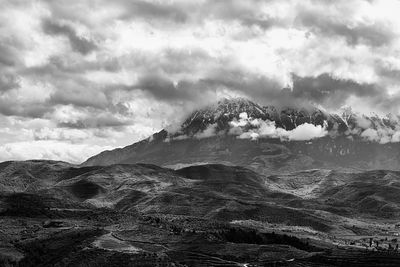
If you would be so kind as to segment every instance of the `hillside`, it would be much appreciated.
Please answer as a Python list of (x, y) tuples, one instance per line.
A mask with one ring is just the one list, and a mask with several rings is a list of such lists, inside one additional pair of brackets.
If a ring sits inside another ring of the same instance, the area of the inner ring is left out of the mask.
[[(287, 219), (287, 213), (299, 213), (303, 219), (309, 217), (317, 210), (331, 212), (337, 215), (383, 216), (398, 215), (400, 211), (400, 172), (384, 170), (357, 172), (318, 169), (281, 174), (263, 175), (242, 167), (213, 164), (193, 166), (173, 170), (147, 164), (99, 166), (90, 168), (84, 167), (74, 167), (57, 162), (39, 161), (31, 162), (12, 162), (0, 171), (3, 180), (20, 180), (20, 173), (33, 173), (39, 164), (41, 172), (30, 176), (30, 180), (26, 180), (23, 188), (18, 182), (1, 191), (4, 199), (18, 195), (29, 195), (48, 198), (47, 204), (51, 208), (63, 208), (76, 205), (92, 208), (109, 208), (121, 211), (138, 211), (142, 213), (169, 214), (204, 217), (212, 219), (218, 218), (224, 220), (247, 219), (278, 221), (280, 217), (273, 213), (281, 210), (283, 216)], [(4, 212), (9, 212), (7, 205), (2, 207)], [(55, 166), (59, 166), (56, 170), (58, 177), (54, 176)], [(10, 173), (10, 166), (16, 171)], [(293, 225), (298, 218), (293, 218)], [(321, 223), (320, 219), (313, 218)], [(47, 177), (53, 177), (52, 181)], [(19, 171), (15, 170), (18, 165)]]
[[(200, 266), (206, 262), (211, 266), (242, 266), (246, 263), (251, 263), (255, 266), (264, 266), (270, 264), (285, 264), (288, 259), (302, 266), (324, 266), (325, 262), (367, 265), (366, 261), (377, 261), (397, 264), (400, 260), (396, 253), (387, 258), (388, 252), (373, 252), (379, 246), (380, 250), (391, 250), (396, 244), (396, 237), (399, 233), (396, 219), (400, 214), (400, 172), (382, 170), (358, 172), (319, 169), (287, 173), (263, 175), (243, 167), (214, 164), (197, 165), (174, 170), (147, 164), (122, 164), (106, 166), (80, 167), (60, 162), (47, 161), (3, 162), (0, 168), (1, 185), (0, 198), (0, 222), (2, 226), (0, 244), (0, 264), (39, 266), (43, 262), (60, 266), (94, 266), (104, 266), (139, 263), (146, 266), (159, 262), (167, 266), (178, 266), (184, 264), (191, 266)], [(365, 250), (371, 239), (378, 243)]]
[[(262, 173), (302, 170), (313, 168), (331, 168), (364, 170), (367, 169), (388, 169), (397, 170), (400, 165), (400, 143), (395, 140), (395, 134), (398, 128), (398, 121), (394, 119), (374, 117), (368, 117), (353, 113), (347, 110), (341, 115), (329, 114), (317, 109), (308, 110), (283, 109), (279, 111), (272, 107), (262, 107), (248, 100), (238, 99), (221, 101), (216, 106), (212, 106), (196, 111), (187, 118), (178, 131), (170, 133), (165, 130), (155, 134), (149, 138), (123, 148), (103, 152), (88, 159), (82, 166), (108, 165), (121, 163), (128, 164), (140, 162), (175, 168), (194, 164), (215, 163), (237, 165), (247, 167)], [(306, 139), (302, 131), (319, 131), (314, 138)], [(380, 135), (381, 140), (366, 135), (372, 133), (385, 132), (392, 135)], [(382, 139), (392, 137), (390, 142)]]

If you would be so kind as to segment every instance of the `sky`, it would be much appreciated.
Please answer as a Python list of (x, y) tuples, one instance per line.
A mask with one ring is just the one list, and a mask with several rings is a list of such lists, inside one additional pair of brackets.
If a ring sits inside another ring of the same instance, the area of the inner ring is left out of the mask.
[(145, 0), (141, 1), (115, 0), (60, 1), (54, 0), (0, 0), (0, 160), (53, 159), (78, 163), (101, 151), (127, 145), (145, 138), (167, 126), (182, 119), (189, 111), (224, 97), (247, 97), (263, 105), (290, 106), (315, 105), (332, 113), (349, 106), (360, 113), (399, 114), (400, 86), (400, 1), (390, 0), (286, 0), (223, 0)]

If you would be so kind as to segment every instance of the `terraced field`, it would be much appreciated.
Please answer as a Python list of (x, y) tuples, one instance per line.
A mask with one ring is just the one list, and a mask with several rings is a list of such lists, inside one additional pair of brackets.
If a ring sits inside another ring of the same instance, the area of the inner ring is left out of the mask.
[(0, 182), (3, 186), (0, 195), (0, 264), (11, 266), (174, 266), (375, 266), (378, 262), (384, 266), (397, 266), (400, 262), (400, 252), (398, 248), (400, 229), (398, 222), (400, 174), (394, 171), (377, 171), (357, 172), (322, 170), (316, 169), (291, 173), (263, 175), (242, 167), (217, 164), (197, 165), (174, 170), (147, 164), (117, 165), (92, 167), (79, 167), (57, 162), (30, 161), (2, 164), (0, 170)]

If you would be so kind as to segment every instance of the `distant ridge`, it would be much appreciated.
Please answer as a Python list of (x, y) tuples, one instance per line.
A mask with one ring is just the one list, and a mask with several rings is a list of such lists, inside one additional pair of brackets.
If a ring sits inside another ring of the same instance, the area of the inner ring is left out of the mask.
[[(85, 166), (106, 165), (122, 163), (135, 163), (139, 162), (148, 163), (171, 167), (207, 163), (216, 163), (238, 165), (252, 168), (258, 171), (291, 171), (323, 167), (361, 169), (399, 169), (400, 163), (400, 129), (398, 117), (390, 116), (383, 118), (376, 116), (370, 117), (352, 112), (351, 109), (345, 109), (342, 114), (330, 114), (317, 108), (303, 109), (286, 108), (280, 109), (270, 106), (262, 106), (242, 97), (232, 99), (224, 99), (215, 104), (197, 110), (191, 113), (178, 129), (172, 132), (165, 130), (160, 131), (149, 138), (123, 148), (103, 152), (90, 158), (81, 165)], [(290, 139), (290, 135), (298, 128), (307, 131), (321, 131), (308, 139), (303, 137)]]

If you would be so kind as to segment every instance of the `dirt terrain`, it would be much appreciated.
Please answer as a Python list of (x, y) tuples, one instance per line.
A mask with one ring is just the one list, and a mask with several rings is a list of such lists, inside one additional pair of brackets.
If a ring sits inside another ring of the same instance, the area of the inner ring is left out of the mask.
[(399, 217), (400, 173), (392, 171), (347, 172), (324, 170), (313, 170), (281, 174), (263, 175), (242, 167), (219, 165), (201, 165), (175, 170), (144, 164), (80, 167), (61, 162), (47, 161), (4, 162), (0, 166), (0, 226), (0, 261), (2, 266), (374, 266), (378, 263), (382, 266), (397, 266), (400, 262), (400, 253), (398, 249), (400, 226), (395, 218)]

